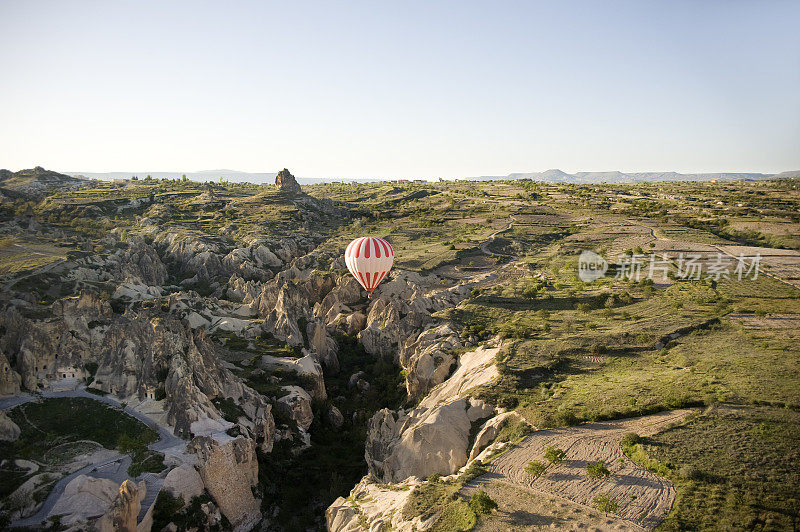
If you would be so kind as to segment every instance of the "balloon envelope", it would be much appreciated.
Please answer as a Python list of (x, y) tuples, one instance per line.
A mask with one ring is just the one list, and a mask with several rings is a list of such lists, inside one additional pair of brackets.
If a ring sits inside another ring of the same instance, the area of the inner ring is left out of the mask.
[(390, 244), (382, 238), (374, 237), (362, 237), (354, 240), (347, 246), (345, 253), (345, 261), (350, 272), (367, 292), (371, 294), (377, 286), (386, 276), (392, 267), (394, 258), (394, 251)]

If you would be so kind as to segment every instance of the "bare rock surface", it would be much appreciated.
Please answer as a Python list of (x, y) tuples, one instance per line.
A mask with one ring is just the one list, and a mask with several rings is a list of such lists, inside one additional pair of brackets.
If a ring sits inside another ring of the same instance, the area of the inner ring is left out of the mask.
[(384, 409), (376, 413), (369, 422), (365, 455), (370, 473), (376, 478), (384, 482), (398, 482), (412, 476), (423, 478), (435, 474), (450, 475), (465, 465), (470, 454), (469, 437), (473, 423), (492, 416), (495, 409), (481, 401), (462, 397), (463, 393), (476, 386), (490, 382), (499, 376), (494, 361), (498, 348), (480, 348), (462, 356), (460, 360), (461, 365), (451, 377), (433, 389), (418, 407), (408, 412)]
[(120, 486), (117, 494), (107, 512), (96, 522), (96, 527), (99, 532), (137, 532), (137, 520), (142, 501), (146, 494), (146, 489), (144, 481), (138, 484), (126, 479)]
[(285, 168), (278, 172), (275, 181), (275, 185), (278, 190), (292, 194), (299, 194), (303, 192), (295, 177)]
[(389, 489), (374, 483), (368, 477), (364, 477), (353, 489), (348, 498), (339, 497), (328, 508), (326, 512), (326, 521), (327, 529), (331, 532), (358, 532), (364, 530), (394, 530), (406, 532), (421, 531), (431, 527), (433, 519), (429, 518), (427, 522), (418, 516), (410, 520), (403, 519), (402, 510), (419, 482), (414, 480), (410, 480)]
[(184, 501), (187, 505), (191, 499), (204, 493), (204, 486), (202, 478), (195, 468), (189, 464), (183, 464), (180, 466), (172, 469), (165, 478), (162, 488), (175, 497), (183, 496)]
[(307, 432), (313, 421), (313, 413), (311, 405), (311, 396), (302, 388), (298, 386), (288, 386), (283, 388), (289, 393), (278, 399), (277, 408), (286, 415), (294, 420), (302, 431)]
[(258, 483), (258, 465), (253, 440), (242, 437), (233, 439), (222, 445), (210, 437), (196, 437), (190, 444), (190, 449), (198, 455), (198, 470), (206, 489), (219, 507), (220, 511), (228, 518), (235, 530), (250, 530), (260, 519), (260, 501), (254, 497), (252, 489)]
[(50, 516), (62, 515), (61, 522), (65, 525), (75, 525), (96, 518), (105, 514), (111, 506), (117, 495), (119, 487), (116, 483), (108, 479), (89, 477), (85, 475), (79, 475), (67, 484), (63, 493), (49, 513)]

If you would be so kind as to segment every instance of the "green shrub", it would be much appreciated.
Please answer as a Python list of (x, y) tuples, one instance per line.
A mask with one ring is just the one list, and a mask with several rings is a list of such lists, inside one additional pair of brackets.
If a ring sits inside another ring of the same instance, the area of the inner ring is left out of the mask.
[(618, 501), (614, 498), (611, 497), (609, 493), (605, 492), (598, 495), (594, 497), (593, 502), (596, 508), (601, 512), (605, 514), (612, 513), (616, 512), (619, 508)]
[(610, 472), (606, 466), (603, 460), (599, 460), (596, 462), (588, 462), (586, 466), (587, 475), (592, 478), (606, 478), (610, 476)]
[(536, 461), (530, 461), (525, 467), (525, 472), (534, 477), (538, 477), (542, 475), (547, 467), (542, 462)]
[(621, 441), (621, 445), (628, 455), (627, 449), (631, 448), (635, 445), (639, 443), (641, 440), (640, 436), (636, 433), (630, 432), (631, 433), (626, 433), (623, 437)]
[(481, 490), (471, 495), (469, 502), (469, 508), (477, 515), (489, 514), (499, 506), (497, 504), (485, 491)]
[(702, 478), (702, 474), (700, 470), (693, 466), (687, 465), (683, 465), (680, 469), (678, 473), (680, 477), (686, 480), (699, 480)]
[(486, 473), (486, 469), (482, 462), (476, 459), (472, 463), (468, 469), (461, 475), (461, 482), (468, 482)]
[(543, 457), (551, 463), (554, 464), (560, 463), (564, 458), (566, 454), (564, 450), (552, 446), (548, 446)]
[(517, 442), (532, 432), (532, 427), (526, 422), (519, 419), (515, 419), (506, 423), (499, 432), (495, 440), (499, 442)]

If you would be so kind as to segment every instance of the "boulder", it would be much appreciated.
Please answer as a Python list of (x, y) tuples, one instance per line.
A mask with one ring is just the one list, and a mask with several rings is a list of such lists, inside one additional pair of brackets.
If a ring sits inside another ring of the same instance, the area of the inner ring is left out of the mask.
[(313, 413), (311, 405), (311, 396), (302, 388), (298, 386), (286, 386), (282, 388), (288, 391), (288, 394), (278, 399), (277, 403), (277, 407), (280, 411), (294, 420), (302, 431), (307, 432), (313, 421)]
[(11, 420), (4, 411), (0, 411), (0, 441), (13, 442), (19, 438), (21, 431), (18, 425)]
[(327, 419), (329, 423), (337, 429), (341, 428), (344, 422), (344, 418), (340, 410), (335, 406), (331, 405), (328, 410), (327, 415)]
[(171, 470), (167, 475), (164, 481), (162, 488), (174, 497), (183, 496), (184, 503), (188, 504), (192, 498), (203, 494), (205, 490), (202, 478), (195, 468), (188, 464), (184, 464)]
[(79, 475), (67, 484), (64, 491), (50, 511), (48, 515), (62, 515), (61, 523), (68, 526), (79, 524), (103, 515), (107, 512), (116, 498), (120, 487), (113, 481), (106, 479), (89, 477), (85, 475)]

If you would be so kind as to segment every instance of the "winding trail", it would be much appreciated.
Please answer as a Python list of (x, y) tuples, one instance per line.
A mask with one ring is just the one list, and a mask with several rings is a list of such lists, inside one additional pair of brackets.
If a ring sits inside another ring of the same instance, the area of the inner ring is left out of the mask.
[[(69, 482), (80, 475), (85, 475), (97, 478), (106, 478), (120, 484), (129, 477), (127, 471), (131, 463), (131, 456), (118, 453), (115, 457), (88, 465), (62, 478), (55, 484), (39, 510), (32, 516), (14, 521), (12, 525), (18, 527), (35, 527), (45, 521)], [(148, 417), (127, 406), (123, 410), (126, 414), (142, 422), (150, 428), (158, 432), (160, 439), (149, 445), (149, 449), (167, 454), (182, 451), (187, 443), (173, 434), (165, 428), (155, 423)], [(122, 407), (120, 402), (110, 397), (91, 394), (82, 389), (64, 391), (42, 392), (41, 398), (74, 398), (78, 397), (92, 399), (118, 408)], [(136, 478), (146, 481), (147, 492), (139, 517), (140, 521), (154, 500), (163, 480), (149, 473), (145, 473)], [(38, 400), (38, 395), (26, 394), (0, 399), (0, 409), (7, 410), (28, 402)]]
[(514, 218), (514, 213), (509, 216), (509, 221), (506, 227), (500, 229), (489, 235), (489, 237), (484, 242), (480, 244), (480, 248), (483, 253), (490, 256), (501, 256), (501, 254), (495, 253), (489, 250), (488, 248), (495, 240), (498, 234), (502, 233), (511, 229), (513, 225), (516, 221)]
[[(604, 422), (588, 423), (575, 427), (535, 431), (518, 445), (491, 461), (487, 466), (487, 473), (465, 485), (461, 492), (467, 495), (477, 490), (483, 483), (499, 481), (539, 494), (568, 500), (590, 509), (594, 509), (593, 498), (606, 491), (619, 502), (619, 509), (615, 514), (634, 528), (649, 530), (658, 525), (670, 511), (675, 495), (675, 490), (670, 482), (642, 468), (623, 455), (620, 442), (625, 433), (634, 432), (642, 436), (652, 435), (665, 429), (669, 424), (683, 419), (692, 410), (687, 409), (664, 412), (643, 417)], [(548, 445), (566, 451), (566, 457), (561, 463), (549, 465), (542, 475), (535, 478), (524, 471), (525, 464), (534, 460), (547, 463), (543, 456)], [(586, 463), (602, 459), (612, 474), (606, 479), (590, 479), (586, 473)]]

